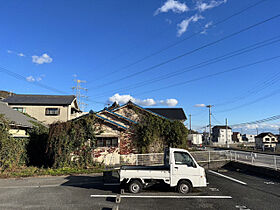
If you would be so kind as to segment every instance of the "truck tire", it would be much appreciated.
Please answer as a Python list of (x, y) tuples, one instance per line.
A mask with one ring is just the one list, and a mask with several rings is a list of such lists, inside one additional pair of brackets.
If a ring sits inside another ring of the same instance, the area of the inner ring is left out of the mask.
[(129, 185), (128, 189), (130, 193), (134, 193), (135, 194), (141, 192), (142, 188), (143, 187), (141, 182), (137, 180), (132, 180), (129, 184)]
[(190, 182), (188, 181), (183, 180), (179, 182), (177, 186), (177, 189), (179, 193), (186, 194), (191, 192), (192, 190), (192, 186)]

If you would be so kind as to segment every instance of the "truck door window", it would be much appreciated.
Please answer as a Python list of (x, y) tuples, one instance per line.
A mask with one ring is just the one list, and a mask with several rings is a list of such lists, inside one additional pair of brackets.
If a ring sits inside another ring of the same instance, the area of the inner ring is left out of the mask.
[(195, 164), (193, 160), (189, 154), (184, 152), (174, 152), (175, 162), (175, 164), (182, 165), (187, 165), (189, 167), (194, 167), (195, 165)]

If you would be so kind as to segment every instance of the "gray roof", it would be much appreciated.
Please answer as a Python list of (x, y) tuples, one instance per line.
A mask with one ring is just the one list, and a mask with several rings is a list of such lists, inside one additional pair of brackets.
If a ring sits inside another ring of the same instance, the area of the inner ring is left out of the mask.
[(183, 120), (185, 121), (187, 119), (183, 109), (181, 108), (145, 108), (148, 110), (155, 113), (165, 117), (172, 120)]
[(75, 98), (75, 96), (73, 95), (12, 95), (14, 96), (9, 96), (9, 97), (3, 100), (3, 101), (8, 103), (10, 105), (70, 105), (73, 101)]
[(3, 114), (5, 119), (9, 121), (10, 124), (13, 124), (17, 126), (28, 127), (33, 127), (33, 124), (29, 121), (33, 121), (39, 123), (38, 121), (21, 113), (18, 111), (14, 110), (5, 103), (4, 103), (0, 101), (0, 114)]
[(231, 127), (223, 125), (217, 125), (212, 128), (213, 129), (231, 129)]

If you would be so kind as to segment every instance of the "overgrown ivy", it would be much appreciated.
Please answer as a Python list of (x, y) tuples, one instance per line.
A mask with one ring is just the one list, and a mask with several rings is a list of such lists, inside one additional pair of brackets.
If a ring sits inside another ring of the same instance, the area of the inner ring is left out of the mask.
[(1, 170), (4, 170), (14, 168), (25, 165), (28, 159), (26, 150), (26, 146), (28, 143), (28, 139), (24, 138), (16, 138), (18, 139), (12, 138), (12, 137), (9, 133), (9, 129), (10, 129), (8, 121), (2, 116), (4, 115), (0, 115), (0, 166)]
[(30, 137), (29, 136), (29, 141), (26, 147), (28, 159), (27, 165), (30, 166), (44, 167), (48, 166), (48, 162), (46, 154), (47, 144), (49, 131), (48, 127), (34, 121), (30, 121), (33, 125), (33, 127), (28, 129), (27, 131)]
[(187, 148), (187, 138), (188, 130), (181, 121), (173, 121), (166, 119), (150, 114), (146, 114), (142, 116), (140, 122), (135, 127), (136, 136), (138, 137), (137, 144), (138, 151), (142, 153), (153, 152), (158, 152), (162, 151), (164, 147), (176, 147)]
[(47, 153), (49, 160), (50, 166), (54, 168), (68, 167), (70, 166), (87, 167), (93, 165), (93, 160), (91, 154), (92, 150), (96, 146), (94, 145), (95, 135), (95, 130), (93, 126), (96, 119), (94, 114), (90, 114), (80, 118), (76, 120), (65, 122), (58, 122), (50, 125), (50, 129), (48, 141), (47, 146)]

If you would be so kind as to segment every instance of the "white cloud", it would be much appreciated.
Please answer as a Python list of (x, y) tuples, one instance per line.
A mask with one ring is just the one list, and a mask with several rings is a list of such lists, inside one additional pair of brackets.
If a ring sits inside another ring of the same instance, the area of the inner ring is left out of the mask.
[(54, 60), (47, 54), (45, 53), (40, 56), (34, 55), (32, 57), (32, 62), (37, 64), (50, 63)]
[(196, 14), (192, 16), (191, 17), (184, 20), (176, 26), (178, 26), (178, 28), (177, 35), (180, 36), (185, 32), (186, 32), (188, 27), (191, 22), (196, 22), (201, 19), (204, 19), (204, 17), (200, 15)]
[(206, 107), (206, 105), (204, 104), (196, 104), (195, 107)]
[(197, 0), (196, 9), (200, 11), (200, 12), (204, 12), (206, 10), (211, 9), (220, 5), (227, 2), (227, 0), (218, 1), (214, 0), (212, 0), (208, 3), (206, 3), (201, 0), (199, 0), (198, 2)]
[(26, 80), (29, 82), (33, 82), (37, 81), (38, 82), (42, 80), (45, 75), (41, 75), (35, 78), (35, 77), (31, 75), (27, 77), (26, 76)]
[(174, 99), (168, 99), (164, 100), (160, 100), (159, 104), (166, 106), (176, 106), (178, 104), (178, 100)]
[(26, 56), (22, 53), (18, 53), (17, 55), (21, 57), (22, 57)]
[(7, 50), (7, 53), (12, 54), (14, 52), (11, 50)]
[(27, 79), (26, 80), (29, 82), (35, 82), (35, 78), (33, 76), (29, 76), (25, 78)]
[(117, 102), (121, 104), (124, 104), (128, 102), (128, 101), (132, 101), (132, 102), (142, 106), (154, 106), (158, 105), (171, 106), (176, 106), (178, 103), (179, 102), (175, 99), (169, 99), (157, 101), (151, 98), (145, 99), (143, 100), (135, 98), (130, 95), (121, 95), (117, 93), (109, 98), (109, 102), (114, 103), (112, 102)]
[(206, 34), (208, 28), (212, 25), (213, 25), (213, 21), (211, 21), (209, 22), (204, 25), (204, 30), (200, 33), (202, 34)]
[(154, 15), (156, 15), (160, 13), (164, 13), (169, 11), (171, 10), (176, 13), (180, 13), (185, 12), (189, 10), (188, 6), (184, 3), (180, 3), (179, 1), (173, 0), (168, 0), (162, 5), (164, 6), (162, 6), (155, 11)]

